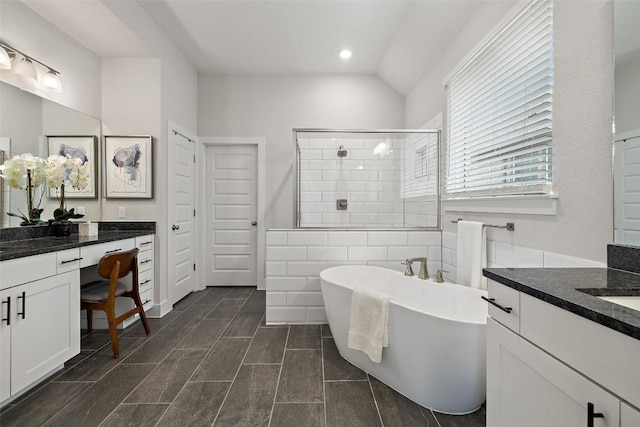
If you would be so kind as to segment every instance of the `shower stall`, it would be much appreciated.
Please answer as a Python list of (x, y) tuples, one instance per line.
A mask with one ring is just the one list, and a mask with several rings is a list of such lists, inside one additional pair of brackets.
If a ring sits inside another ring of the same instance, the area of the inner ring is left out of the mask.
[(440, 227), (439, 208), (439, 169), (440, 131), (430, 129), (358, 130), (314, 129), (294, 129), (296, 179), (294, 192), (295, 222), (297, 228), (339, 228), (343, 229), (362, 228), (392, 229), (409, 228), (434, 229)]

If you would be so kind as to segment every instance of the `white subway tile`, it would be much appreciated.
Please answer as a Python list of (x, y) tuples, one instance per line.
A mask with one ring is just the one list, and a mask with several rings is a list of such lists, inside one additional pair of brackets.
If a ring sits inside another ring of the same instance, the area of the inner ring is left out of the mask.
[(388, 269), (396, 271), (404, 272), (406, 268), (407, 267), (399, 262), (386, 262), (374, 261), (370, 261), (366, 263), (369, 266), (374, 266)]
[(364, 147), (364, 143), (363, 139), (358, 139), (344, 138), (338, 140), (340, 145), (341, 144), (345, 146), (344, 147), (351, 150), (352, 149), (361, 149)]
[(285, 307), (287, 300), (287, 292), (275, 292), (268, 291), (266, 294), (266, 307)]
[(443, 232), (442, 235), (442, 243), (443, 247), (446, 247), (450, 249), (456, 250), (457, 246), (457, 234), (455, 233)]
[(346, 191), (351, 192), (363, 192), (364, 190), (364, 181), (339, 181), (337, 184), (337, 190), (342, 192)]
[(378, 201), (378, 193), (374, 192), (351, 192), (350, 197), (351, 201), (358, 201), (373, 202)]
[(521, 268), (542, 268), (544, 265), (544, 253), (540, 250), (522, 247), (514, 246), (514, 256), (516, 267)]
[(309, 247), (307, 255), (309, 261), (347, 261), (347, 248), (343, 246), (330, 246), (328, 247)]
[(288, 276), (292, 277), (296, 277), (300, 276), (304, 277), (309, 276), (319, 276), (320, 272), (328, 267), (326, 262), (293, 262), (287, 262), (287, 270)]
[(337, 199), (346, 199), (348, 200), (350, 196), (350, 192), (342, 191), (339, 190), (335, 192), (323, 192), (322, 194), (322, 198), (324, 202), (332, 202), (335, 204), (336, 202)]
[(406, 231), (368, 231), (368, 244), (372, 246), (381, 246), (385, 245), (390, 246), (407, 246), (408, 236)]
[(338, 227), (352, 224), (350, 218), (350, 213), (344, 211), (337, 213), (324, 213), (322, 216), (322, 224), (326, 226), (334, 226)]
[(325, 170), (321, 172), (322, 174), (322, 180), (327, 181), (349, 181), (351, 178), (351, 172), (342, 170)]
[(266, 288), (268, 292), (273, 292), (302, 291), (306, 291), (306, 278), (302, 277), (266, 277)]
[(336, 160), (308, 160), (308, 170), (317, 170), (321, 171), (326, 170), (335, 170), (336, 168)]
[(306, 292), (287, 292), (287, 307), (323, 307), (324, 303), (321, 292)]
[(301, 150), (300, 155), (300, 159), (309, 160), (318, 160), (323, 158), (322, 155), (322, 150), (311, 149), (307, 149), (305, 150)]
[(366, 247), (350, 246), (348, 248), (348, 261), (387, 261), (387, 247), (383, 246), (379, 247), (370, 246)]
[(337, 150), (338, 146), (337, 139), (335, 138), (308, 138), (308, 147), (311, 149), (329, 149), (334, 148)]
[(392, 203), (394, 202), (396, 197), (395, 193), (391, 192), (378, 192), (377, 195), (377, 201), (382, 202)]
[(388, 249), (388, 258), (391, 262), (396, 260), (401, 261), (410, 258), (423, 257), (427, 257), (428, 253), (427, 247), (413, 246), (400, 247), (396, 247), (390, 246)]
[(301, 171), (300, 173), (300, 177), (301, 181), (321, 181), (323, 180), (322, 173), (321, 171)]
[(336, 191), (336, 181), (310, 181), (306, 184), (308, 184), (308, 190), (306, 191), (315, 192)]
[(392, 213), (394, 209), (394, 205), (392, 203), (374, 202), (366, 202), (365, 205), (365, 211), (370, 212), (375, 212), (383, 214), (386, 213)]
[(306, 280), (306, 290), (309, 291), (321, 291), (321, 281), (320, 277), (307, 277)]
[(364, 167), (364, 163), (367, 161), (361, 160), (339, 160), (337, 164), (336, 165), (336, 169), (341, 170), (348, 170), (353, 172), (354, 171), (362, 170)]
[[(266, 261), (281, 261), (298, 260), (302, 261), (306, 260), (306, 247), (302, 246), (295, 247), (291, 246), (283, 247), (271, 246), (267, 247), (266, 256)], [(291, 242), (289, 239), (289, 245)]]
[(388, 171), (392, 171), (394, 167), (392, 160), (365, 160), (365, 170)]
[(356, 181), (377, 181), (378, 179), (378, 172), (376, 171), (371, 171), (357, 170), (355, 171), (351, 171), (351, 180)]
[(289, 245), (298, 246), (325, 246), (327, 243), (327, 233), (323, 231), (318, 231), (302, 230), (300, 231), (289, 231), (288, 233), (287, 240)]
[(372, 213), (353, 213), (351, 219), (353, 224), (377, 224), (378, 222), (378, 215), (380, 214)]
[(323, 307), (309, 307), (307, 310), (307, 321), (310, 323), (327, 323), (328, 321), (325, 308)]
[(365, 265), (366, 263), (359, 261), (351, 261), (345, 262), (341, 261), (339, 262), (327, 262), (327, 268), (336, 267), (336, 266), (353, 265)]
[(350, 151), (351, 155), (351, 159), (358, 160), (362, 160), (366, 159), (368, 160), (372, 160), (376, 159), (376, 156), (371, 149), (359, 149), (355, 150), (355, 149)]
[(367, 245), (367, 231), (328, 231), (328, 245), (333, 246), (345, 246), (349, 245), (356, 246), (363, 246)]
[(320, 225), (322, 224), (322, 214), (318, 213), (302, 212), (300, 216), (301, 225), (303, 226)]
[(308, 139), (306, 138), (298, 138), (297, 141), (298, 145), (300, 149), (304, 149), (308, 148)]
[(305, 323), (307, 320), (307, 309), (304, 307), (267, 307), (266, 312), (265, 319), (268, 325), (271, 322), (278, 323), (282, 322), (287, 323)]
[(487, 240), (486, 245), (486, 249), (487, 263), (494, 262), (495, 262), (496, 258), (495, 259), (496, 249), (496, 242), (491, 240)]
[(321, 192), (300, 192), (300, 201), (303, 202), (320, 202), (322, 201), (323, 193)]
[(267, 231), (266, 236), (266, 245), (269, 246), (278, 246), (278, 245), (282, 246), (286, 245), (286, 237), (287, 233), (284, 231)]
[(442, 248), (439, 246), (429, 246), (428, 249), (427, 256), (430, 261), (439, 262), (441, 261), (442, 257)]
[(393, 182), (387, 181), (376, 181), (378, 182), (370, 181), (366, 181), (365, 184), (365, 191), (375, 191), (377, 192), (382, 191), (389, 192), (393, 192)]
[(286, 262), (266, 262), (266, 277), (282, 276), (286, 276), (287, 274), (286, 266)]
[(606, 267), (606, 264), (590, 260), (545, 251), (543, 256), (544, 260), (543, 262), (544, 268), (592, 268), (590, 267), (599, 268)]
[(380, 213), (378, 219), (380, 223), (385, 223), (392, 224), (395, 226), (404, 226), (404, 215), (400, 213), (400, 214), (393, 213), (395, 214)]

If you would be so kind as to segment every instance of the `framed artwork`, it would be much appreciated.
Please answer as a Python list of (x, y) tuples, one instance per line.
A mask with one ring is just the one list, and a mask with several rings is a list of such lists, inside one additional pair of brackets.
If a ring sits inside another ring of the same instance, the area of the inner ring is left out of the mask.
[(153, 157), (152, 136), (104, 136), (104, 170), (105, 198), (136, 198), (149, 199), (153, 198)]
[[(97, 146), (97, 137), (93, 135), (88, 136), (46, 136), (48, 152), (48, 156), (54, 155), (67, 156), (81, 159), (83, 164), (87, 165), (88, 179), (88, 183), (87, 187), (81, 190), (74, 189), (70, 186), (65, 186), (65, 198), (97, 198), (97, 171), (98, 167)], [(54, 190), (50, 190), (47, 186), (47, 197), (54, 198), (58, 197)]]

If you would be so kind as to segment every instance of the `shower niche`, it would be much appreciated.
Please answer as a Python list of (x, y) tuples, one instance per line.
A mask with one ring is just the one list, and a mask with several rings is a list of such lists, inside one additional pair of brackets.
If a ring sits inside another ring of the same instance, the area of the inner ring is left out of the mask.
[(296, 168), (294, 216), (297, 228), (363, 228), (394, 229), (415, 228), (432, 229), (439, 228), (439, 169), (440, 131), (427, 129), (363, 130), (294, 129)]

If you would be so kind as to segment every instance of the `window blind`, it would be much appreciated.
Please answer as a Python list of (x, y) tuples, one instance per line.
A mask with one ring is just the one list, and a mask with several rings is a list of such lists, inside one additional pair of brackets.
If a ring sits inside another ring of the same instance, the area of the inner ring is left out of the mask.
[(551, 0), (537, 0), (529, 4), (507, 25), (454, 74), (447, 84), (447, 133), (446, 192), (449, 197), (484, 195), (542, 193), (551, 192), (552, 176), (552, 98), (553, 76), (553, 22)]

